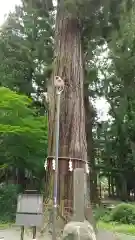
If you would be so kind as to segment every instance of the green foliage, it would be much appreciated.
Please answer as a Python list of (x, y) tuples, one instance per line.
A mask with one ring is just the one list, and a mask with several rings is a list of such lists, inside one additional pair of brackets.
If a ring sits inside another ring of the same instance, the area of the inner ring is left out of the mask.
[(4, 223), (11, 222), (15, 220), (16, 209), (17, 203), (17, 196), (19, 192), (19, 186), (10, 184), (8, 185), (0, 185), (0, 222)]
[(109, 113), (109, 120), (101, 122), (97, 121), (95, 129), (93, 131), (96, 160), (98, 170), (109, 179), (113, 179), (113, 183), (109, 184), (115, 186), (114, 191), (118, 198), (125, 200), (134, 200), (129, 193), (134, 191), (135, 185), (133, 180), (135, 176), (135, 104), (135, 83), (134, 79), (135, 73), (135, 56), (134, 52), (135, 44), (135, 36), (133, 31), (135, 23), (135, 4), (131, 5), (133, 6), (127, 10), (126, 1), (123, 1), (121, 6), (118, 23), (119, 27), (114, 29), (110, 32), (110, 36), (105, 45), (97, 46), (94, 52), (95, 56), (92, 58), (98, 61), (94, 64), (98, 69), (98, 77), (93, 85), (96, 90), (96, 96), (104, 96), (110, 106)]
[(110, 220), (110, 211), (107, 209), (103, 207), (99, 207), (95, 208), (93, 212), (94, 212), (94, 216), (96, 221), (97, 221), (101, 220), (105, 222), (109, 222)]
[(32, 5), (29, 1), (26, 5), (25, 3), (21, 6), (17, 6), (14, 12), (8, 16), (7, 20), (2, 27), (0, 37), (0, 77), (0, 81), (1, 85), (30, 96), (34, 93), (34, 100), (38, 100), (39, 97), (46, 87), (47, 80), (49, 79), (51, 71), (51, 67), (53, 55), (53, 26), (53, 17), (49, 16), (48, 12), (35, 2), (33, 1)]
[(6, 88), (2, 87), (0, 89), (1, 99), (0, 106), (1, 110), (0, 115), (0, 137), (1, 141), (0, 150), (0, 165), (6, 164), (6, 168), (11, 169), (15, 168), (20, 169), (25, 171), (25, 169), (40, 179), (42, 179), (43, 170), (44, 160), (47, 153), (47, 121), (46, 117), (37, 116), (35, 111), (31, 107), (31, 101), (28, 97), (20, 95)]
[(112, 221), (121, 223), (126, 224), (135, 224), (135, 206), (131, 204), (127, 204), (123, 203), (119, 205), (112, 210), (110, 218)]
[(124, 234), (131, 235), (135, 236), (135, 227), (134, 225), (124, 224), (120, 224), (112, 222), (108, 223), (106, 223), (102, 221), (101, 221), (97, 223), (99, 224), (98, 225), (99, 229), (101, 229), (109, 231), (116, 233), (120, 233)]
[(133, 224), (134, 226), (135, 220), (135, 206), (132, 204), (126, 203), (122, 203), (118, 205), (115, 208), (109, 209), (103, 207), (99, 207), (95, 209), (94, 210), (94, 214), (96, 221), (101, 221), (105, 223), (112, 222), (120, 224)]

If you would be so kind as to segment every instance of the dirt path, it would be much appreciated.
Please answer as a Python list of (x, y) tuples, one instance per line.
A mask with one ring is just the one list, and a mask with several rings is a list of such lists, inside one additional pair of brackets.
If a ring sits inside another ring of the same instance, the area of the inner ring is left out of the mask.
[[(20, 240), (20, 230), (18, 229), (2, 229), (4, 230), (0, 230), (0, 240)], [(32, 239), (32, 235), (30, 236), (31, 235), (26, 233), (24, 236), (24, 240), (30, 240)], [(46, 236), (42, 238), (38, 238), (41, 240), (45, 239), (46, 240), (50, 240), (50, 237), (46, 235)]]
[[(135, 240), (135, 236), (131, 236), (120, 234), (116, 234), (109, 232), (100, 230), (97, 237), (97, 240)], [(0, 230), (0, 240), (20, 240), (20, 230), (18, 229), (3, 229), (5, 230)], [(47, 240), (51, 240), (51, 237), (46, 235), (47, 236), (45, 236), (41, 238), (38, 239), (42, 240), (44, 239)], [(28, 236), (28, 234), (25, 234), (24, 240), (30, 240), (33, 238), (30, 236)]]
[(116, 233), (112, 233), (108, 231), (104, 231), (100, 230), (97, 237), (97, 240), (135, 240), (135, 236), (131, 236), (123, 234)]

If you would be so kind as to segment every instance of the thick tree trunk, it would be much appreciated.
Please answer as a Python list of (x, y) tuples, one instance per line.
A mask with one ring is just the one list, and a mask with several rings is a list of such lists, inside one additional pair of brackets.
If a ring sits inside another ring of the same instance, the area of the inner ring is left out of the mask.
[[(59, 157), (67, 158), (74, 158), (83, 159), (85, 162), (87, 159), (87, 148), (85, 126), (84, 96), (83, 93), (84, 77), (84, 73), (82, 57), (81, 39), (81, 35), (79, 23), (78, 19), (74, 18), (64, 10), (64, 6), (59, 6), (57, 12), (56, 24), (55, 39), (55, 50), (54, 67), (52, 79), (52, 84), (48, 87), (49, 107), (49, 133), (48, 156), (55, 156), (55, 127), (56, 105), (56, 100), (54, 84), (54, 76), (60, 76), (64, 81), (65, 85), (64, 90), (61, 97), (60, 120)], [(72, 201), (73, 200), (71, 183), (72, 185), (72, 177), (70, 173), (68, 173), (68, 176), (60, 172), (59, 175), (58, 187), (60, 193), (58, 193), (59, 200), (59, 204), (67, 199)]]
[[(59, 8), (57, 15), (56, 29), (55, 42), (55, 52), (54, 69), (53, 76), (60, 76), (64, 80), (65, 84), (65, 88), (61, 98), (61, 103), (60, 126), (60, 140), (59, 155), (66, 157), (73, 157), (82, 159), (87, 160), (87, 149), (85, 127), (84, 100), (83, 102), (83, 87), (84, 77), (82, 59), (81, 36), (80, 32), (80, 28), (78, 20), (70, 17), (66, 12), (64, 13), (63, 9)], [(54, 150), (55, 142), (54, 144), (55, 126), (55, 122), (56, 108), (55, 101), (54, 84), (54, 80), (52, 77), (52, 84), (49, 88), (49, 100), (50, 104), (49, 109), (49, 155), (54, 155)]]

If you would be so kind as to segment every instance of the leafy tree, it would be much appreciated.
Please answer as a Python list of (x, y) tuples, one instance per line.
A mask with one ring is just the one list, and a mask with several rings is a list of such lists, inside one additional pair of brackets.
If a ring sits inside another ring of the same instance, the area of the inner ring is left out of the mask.
[(27, 97), (23, 95), (19, 95), (6, 88), (2, 87), (0, 89), (1, 98), (0, 107), (1, 111), (0, 112), (0, 139), (1, 143), (0, 148), (0, 165), (5, 167), (8, 172), (12, 171), (17, 170), (18, 174), (17, 175), (17, 182), (25, 187), (25, 183), (26, 171), (32, 176), (38, 177), (42, 178), (43, 175), (38, 175), (44, 172), (44, 165), (43, 167), (45, 157), (47, 153), (47, 123), (45, 117), (38, 117), (35, 112), (31, 107), (31, 100)]
[(0, 82), (2, 86), (8, 87), (13, 90), (25, 94), (30, 97), (31, 96), (38, 100), (42, 92), (46, 91), (46, 85), (47, 81), (50, 76), (53, 54), (53, 26), (52, 28), (53, 21), (53, 17), (49, 16), (47, 10), (35, 1), (22, 1), (22, 6), (16, 6), (15, 11), (9, 15), (6, 21), (2, 27), (0, 38), (0, 66), (1, 78)]
[(135, 174), (134, 171), (135, 162), (134, 161), (134, 100), (135, 98), (134, 91), (134, 41), (135, 41), (133, 33), (134, 23), (134, 12), (135, 6), (132, 4), (132, 9), (127, 12), (124, 5), (121, 9), (121, 12), (119, 24), (119, 29), (114, 30), (111, 35), (111, 40), (108, 44), (109, 49), (108, 54), (106, 52), (106, 57), (105, 61), (101, 60), (100, 70), (102, 74), (101, 88), (99, 89), (106, 98), (110, 105), (110, 111), (111, 121), (107, 123), (102, 123), (100, 128), (100, 132), (98, 136), (98, 146), (100, 154), (100, 163), (99, 167), (103, 170), (104, 175), (108, 176), (109, 184), (111, 187), (110, 191), (112, 195), (114, 195), (115, 189), (116, 186), (116, 192), (117, 196), (124, 200), (130, 198), (130, 192), (134, 191), (135, 187), (132, 180)]

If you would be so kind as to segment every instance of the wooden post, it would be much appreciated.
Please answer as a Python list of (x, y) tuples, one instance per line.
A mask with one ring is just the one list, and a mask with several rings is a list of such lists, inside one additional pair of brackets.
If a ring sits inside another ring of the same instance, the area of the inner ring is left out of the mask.
[(73, 208), (74, 210), (73, 221), (82, 222), (84, 222), (85, 218), (84, 213), (84, 209), (85, 201), (84, 197), (85, 191), (84, 186), (85, 188), (84, 181), (84, 169), (82, 168), (77, 168), (74, 170), (73, 177), (73, 196), (74, 200), (73, 201), (74, 203)]
[(19, 239), (23, 240), (24, 238), (24, 226), (21, 226), (21, 238)]
[(36, 239), (36, 226), (34, 226), (33, 229), (33, 239)]

